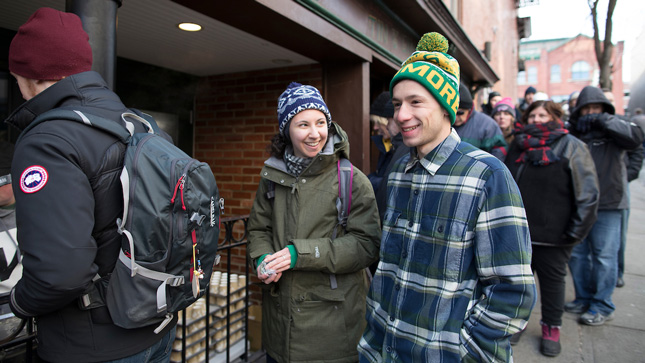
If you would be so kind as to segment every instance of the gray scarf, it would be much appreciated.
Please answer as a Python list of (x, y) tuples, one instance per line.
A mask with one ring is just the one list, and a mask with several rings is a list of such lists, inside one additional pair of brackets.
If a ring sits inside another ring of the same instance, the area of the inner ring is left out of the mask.
[(300, 175), (304, 169), (306, 169), (309, 165), (312, 162), (313, 158), (304, 158), (298, 157), (293, 154), (293, 148), (290, 146), (288, 146), (285, 151), (284, 155), (284, 159), (288, 172), (296, 177)]

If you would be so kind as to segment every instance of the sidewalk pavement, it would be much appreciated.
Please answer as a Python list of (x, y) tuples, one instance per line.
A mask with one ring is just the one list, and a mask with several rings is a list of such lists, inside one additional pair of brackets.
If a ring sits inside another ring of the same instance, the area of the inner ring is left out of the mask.
[[(539, 299), (534, 309), (527, 328), (518, 344), (513, 347), (514, 363), (527, 363), (546, 362), (553, 363), (626, 362), (630, 363), (645, 362), (645, 263), (645, 192), (645, 172), (642, 172), (639, 179), (630, 182), (631, 206), (625, 261), (625, 287), (614, 289), (613, 300), (616, 307), (613, 320), (596, 327), (578, 324), (578, 315), (565, 312), (561, 332), (562, 353), (554, 358), (544, 356), (539, 352), (541, 333), (541, 309)], [(566, 302), (572, 301), (575, 295), (572, 280), (569, 272), (566, 283)]]

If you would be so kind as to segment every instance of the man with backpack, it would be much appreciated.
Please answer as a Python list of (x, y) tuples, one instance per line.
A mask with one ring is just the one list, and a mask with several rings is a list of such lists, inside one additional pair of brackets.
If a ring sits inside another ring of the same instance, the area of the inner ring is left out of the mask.
[[(123, 240), (117, 229), (117, 220), (123, 215), (123, 196), (120, 178), (126, 146), (120, 139), (99, 129), (67, 120), (51, 120), (39, 124), (22, 134), (16, 145), (12, 169), (13, 187), (17, 206), (18, 242), (23, 253), (23, 276), (11, 292), (11, 308), (15, 315), (22, 318), (35, 317), (38, 329), (38, 355), (46, 361), (63, 362), (134, 361), (168, 361), (175, 334), (176, 317), (156, 333), (157, 324), (135, 329), (125, 329), (115, 325), (105, 306), (89, 309), (80, 309), (79, 297), (92, 287), (94, 278), (108, 276), (116, 266)], [(40, 114), (62, 107), (76, 107), (120, 125), (122, 114), (129, 111), (109, 88), (99, 74), (92, 71), (92, 50), (80, 20), (76, 15), (41, 7), (19, 29), (9, 48), (9, 69), (17, 81), (25, 102), (5, 121), (19, 130), (25, 130)]]

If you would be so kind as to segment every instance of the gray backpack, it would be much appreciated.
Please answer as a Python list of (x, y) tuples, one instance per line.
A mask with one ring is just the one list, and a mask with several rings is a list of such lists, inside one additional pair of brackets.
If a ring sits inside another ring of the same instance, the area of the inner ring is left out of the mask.
[[(115, 267), (110, 275), (97, 278), (92, 289), (81, 296), (79, 303), (82, 309), (90, 309), (106, 305), (114, 323), (118, 326), (130, 329), (159, 324), (155, 332), (159, 332), (173, 319), (173, 313), (184, 309), (206, 292), (217, 256), (219, 225), (219, 213), (224, 201), (220, 199), (216, 182), (209, 165), (192, 158), (161, 136), (158, 126), (153, 118), (136, 110), (121, 115), (123, 124), (75, 109), (58, 108), (40, 115), (29, 127), (48, 120), (71, 120), (97, 128), (115, 136), (127, 145), (121, 177), (124, 206), (123, 217), (117, 220), (118, 230), (123, 237), (121, 251)], [(143, 123), (149, 132), (135, 132), (134, 124), (130, 120)]]

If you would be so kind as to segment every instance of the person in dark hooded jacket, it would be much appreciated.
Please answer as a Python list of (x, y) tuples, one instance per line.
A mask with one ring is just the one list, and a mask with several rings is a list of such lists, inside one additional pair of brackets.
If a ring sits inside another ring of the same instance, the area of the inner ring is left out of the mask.
[(382, 135), (375, 135), (371, 138), (377, 146), (380, 153), (376, 170), (367, 176), (373, 187), (378, 207), (380, 220), (382, 221), (386, 209), (387, 187), (387, 180), (392, 167), (396, 161), (409, 152), (409, 148), (404, 145), (402, 136), (393, 118), (394, 110), (389, 91), (385, 91), (378, 96), (372, 104), (370, 110), (370, 122), (378, 123), (386, 120), (386, 128), (387, 132), (390, 136), (390, 145), (388, 150), (384, 141), (385, 137)]
[(601, 325), (613, 318), (615, 307), (612, 301), (612, 295), (616, 284), (618, 267), (617, 258), (620, 241), (622, 210), (628, 207), (627, 184), (627, 176), (625, 164), (625, 152), (639, 146), (643, 141), (643, 131), (636, 125), (614, 116), (615, 110), (600, 88), (588, 86), (581, 91), (570, 119), (570, 133), (587, 144), (595, 164), (599, 179), (600, 195), (597, 220), (587, 237), (582, 243), (574, 247), (569, 263), (575, 287), (575, 300), (565, 305), (565, 310), (574, 313), (582, 313), (578, 322), (588, 325)]
[(502, 97), (500, 93), (496, 91), (493, 91), (489, 93), (488, 98), (488, 102), (484, 104), (481, 105), (483, 113), (491, 117), (493, 117), (493, 111), (497, 103), (502, 100)]
[(524, 112), (533, 101), (533, 99), (537, 91), (533, 86), (529, 86), (525, 91), (525, 93), (524, 97), (519, 104), (515, 107), (516, 113), (516, 120), (521, 120)]
[(370, 136), (379, 153), (376, 170), (367, 175), (372, 185), (375, 192), (383, 183), (387, 183), (386, 169), (391, 162), (396, 149), (402, 144), (402, 138), (398, 129), (393, 121), (393, 115), (394, 111), (389, 92), (385, 91), (378, 95), (370, 107), (370, 121), (377, 134)]

